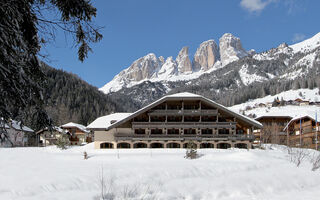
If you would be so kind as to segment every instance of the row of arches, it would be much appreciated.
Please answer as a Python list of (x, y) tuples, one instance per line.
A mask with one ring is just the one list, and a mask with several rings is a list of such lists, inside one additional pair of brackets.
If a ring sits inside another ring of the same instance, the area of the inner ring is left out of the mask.
[[(112, 149), (116, 147), (116, 148), (120, 149), (141, 148), (187, 148), (188, 142), (183, 143), (173, 142), (161, 143), (163, 142), (151, 142), (153, 143), (139, 142), (133, 143), (123, 142), (115, 143), (105, 142), (100, 144), (100, 149)], [(242, 148), (246, 149), (249, 148), (248, 144), (246, 143), (234, 143), (232, 146), (232, 143), (222, 142), (217, 143), (211, 142), (204, 142), (196, 144), (197, 149), (198, 148), (210, 148), (227, 149), (233, 147), (238, 148)]]

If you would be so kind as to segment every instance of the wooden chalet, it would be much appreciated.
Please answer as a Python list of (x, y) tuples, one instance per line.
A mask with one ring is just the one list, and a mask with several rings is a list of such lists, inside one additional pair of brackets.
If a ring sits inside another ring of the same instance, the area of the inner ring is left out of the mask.
[(289, 136), (289, 141), (291, 146), (299, 147), (312, 148), (316, 149), (315, 148), (319, 149), (319, 145), (315, 142), (320, 140), (320, 130), (319, 132), (320, 123), (316, 121), (314, 117), (309, 115), (304, 115), (302, 116), (296, 117), (291, 120), (284, 129), (285, 132), (288, 132)]
[(245, 148), (251, 148), (254, 140), (253, 130), (262, 128), (261, 123), (247, 117), (234, 112), (223, 106), (213, 101), (202, 96), (190, 93), (180, 93), (166, 96), (133, 113), (116, 113), (99, 118), (86, 127), (94, 132), (94, 143), (96, 149), (111, 148), (185, 148), (189, 141), (194, 142), (198, 148), (228, 148), (232, 147)]
[(287, 145), (288, 141), (287, 138), (287, 134), (284, 130), (284, 129), (288, 123), (289, 123), (292, 118), (291, 116), (281, 115), (263, 115), (258, 117), (255, 120), (259, 121), (263, 126), (264, 127), (260, 130), (257, 131), (253, 134), (256, 136), (255, 144), (265, 143), (269, 143)]
[(71, 122), (68, 123), (61, 126), (61, 128), (65, 130), (67, 134), (71, 135), (70, 136), (69, 138), (71, 146), (72, 145), (80, 145), (86, 143), (92, 142), (92, 135), (91, 135), (89, 130), (83, 125)]

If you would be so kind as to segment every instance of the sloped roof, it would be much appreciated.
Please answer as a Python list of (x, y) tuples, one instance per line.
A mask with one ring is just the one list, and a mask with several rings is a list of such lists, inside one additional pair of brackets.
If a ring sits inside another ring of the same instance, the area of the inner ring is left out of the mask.
[(170, 95), (167, 95), (144, 107), (133, 113), (127, 117), (123, 119), (116, 122), (108, 127), (107, 129), (111, 129), (125, 122), (150, 109), (151, 108), (156, 106), (167, 100), (178, 100), (197, 99), (202, 100), (210, 104), (211, 104), (227, 113), (239, 118), (248, 123), (258, 128), (262, 128), (263, 125), (259, 122), (246, 116), (242, 115), (231, 110), (226, 107), (211, 100), (203, 96), (191, 93), (185, 92), (181, 93), (178, 93)]
[(88, 133), (89, 132), (84, 125), (79, 124), (71, 122), (68, 123), (61, 126), (63, 128), (77, 128), (83, 131), (83, 132), (87, 132)]
[(292, 119), (292, 116), (280, 114), (274, 113), (267, 113), (265, 114), (255, 118), (255, 120), (258, 120), (264, 118), (287, 118)]
[(21, 126), (21, 122), (20, 121), (12, 120), (11, 119), (11, 123), (8, 125), (9, 124), (5, 124), (5, 128), (9, 128), (12, 127), (13, 129), (21, 131), (21, 130), (27, 132), (34, 132), (34, 130), (32, 130), (32, 129), (28, 127), (23, 125), (24, 126)]
[[(308, 118), (312, 120), (312, 121), (316, 121), (315, 116), (311, 115), (313, 114), (307, 113), (303, 113), (305, 114), (298, 115), (291, 119), (288, 123), (283, 130), (286, 130), (290, 124), (296, 121), (304, 118)], [(318, 118), (317, 121), (319, 122)]]
[(100, 117), (95, 120), (86, 127), (89, 129), (108, 129), (112, 124), (125, 118), (131, 115), (133, 113), (115, 113)]
[[(53, 126), (52, 129), (52, 131), (56, 131), (60, 133), (66, 134), (67, 133), (66, 130), (63, 129), (57, 126)], [(46, 128), (40, 130), (36, 132), (36, 134), (40, 134), (44, 132), (44, 131), (48, 131), (49, 130), (47, 126)]]

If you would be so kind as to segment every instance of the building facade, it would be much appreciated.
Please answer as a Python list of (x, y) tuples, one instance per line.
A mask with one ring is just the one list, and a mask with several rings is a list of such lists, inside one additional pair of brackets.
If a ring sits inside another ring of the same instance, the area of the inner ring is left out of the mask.
[(292, 118), (291, 116), (279, 115), (263, 115), (256, 118), (256, 120), (260, 122), (263, 126), (263, 128), (259, 130), (255, 131), (254, 135), (256, 136), (255, 142), (256, 144), (265, 143), (263, 144), (268, 143), (286, 145), (288, 144), (288, 141), (287, 132), (284, 131), (284, 129), (288, 123), (289, 123)]
[(93, 140), (89, 130), (83, 125), (71, 122), (68, 123), (61, 126), (61, 128), (65, 130), (65, 132), (69, 135), (70, 145), (80, 145), (86, 143), (92, 142)]
[(9, 120), (9, 122), (4, 124), (3, 123), (5, 122), (1, 122), (1, 126), (5, 126), (1, 128), (0, 136), (1, 138), (0, 147), (21, 147), (32, 146), (36, 146), (36, 137), (34, 131), (30, 128), (21, 124), (21, 122), (14, 120)]
[(56, 145), (59, 138), (63, 137), (64, 135), (68, 138), (70, 137), (70, 133), (69, 135), (66, 131), (59, 127), (52, 127), (52, 129), (50, 130), (47, 128), (42, 129), (36, 132), (38, 144), (38, 146), (43, 146)]
[(185, 148), (187, 144), (191, 141), (197, 145), (197, 148), (229, 148), (233, 147), (244, 148), (251, 148), (254, 139), (253, 130), (262, 128), (262, 125), (258, 122), (249, 118), (234, 112), (219, 104), (211, 100), (199, 95), (188, 93), (177, 93), (179, 94), (168, 95), (133, 113), (117, 113), (99, 118), (90, 124), (87, 128), (94, 132), (94, 143), (96, 149), (113, 148)]
[(303, 115), (305, 116), (296, 117), (292, 119), (284, 129), (284, 131), (288, 132), (289, 134), (289, 145), (295, 147), (301, 147), (308, 148), (319, 149), (320, 132), (319, 127), (320, 127), (320, 123), (316, 121), (314, 117), (307, 115)]

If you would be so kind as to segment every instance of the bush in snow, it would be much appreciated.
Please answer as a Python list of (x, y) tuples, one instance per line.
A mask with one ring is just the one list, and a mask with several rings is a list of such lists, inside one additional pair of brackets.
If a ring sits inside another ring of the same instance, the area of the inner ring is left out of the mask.
[(134, 183), (136, 184), (126, 185), (117, 185), (114, 177), (108, 178), (104, 177), (103, 168), (100, 175), (99, 176), (98, 183), (100, 187), (100, 195), (95, 196), (93, 200), (120, 200), (131, 199), (152, 200), (157, 199), (158, 194), (156, 189), (151, 187), (150, 185), (145, 185)]
[(312, 165), (312, 169), (310, 170), (315, 171), (320, 168), (320, 154), (316, 155), (318, 156), (313, 155), (313, 158), (311, 160)]
[(69, 137), (65, 135), (63, 135), (57, 139), (56, 147), (57, 146), (59, 148), (63, 150), (67, 149), (67, 148), (70, 144)]
[(289, 157), (291, 162), (295, 163), (298, 168), (302, 162), (306, 159), (309, 154), (305, 149), (301, 148), (294, 148), (288, 147), (288, 151)]
[(194, 142), (190, 141), (187, 145), (186, 153), (185, 158), (190, 159), (195, 159), (199, 157), (197, 153), (196, 146), (196, 144)]

